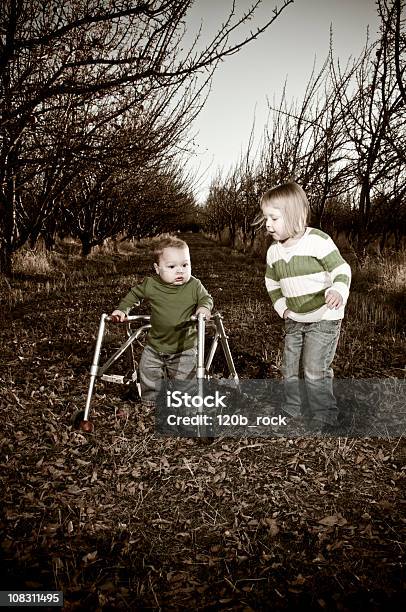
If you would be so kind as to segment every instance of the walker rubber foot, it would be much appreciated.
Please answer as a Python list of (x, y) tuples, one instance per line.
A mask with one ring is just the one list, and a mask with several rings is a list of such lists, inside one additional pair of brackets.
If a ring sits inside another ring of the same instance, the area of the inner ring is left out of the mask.
[(92, 422), (88, 421), (84, 421), (82, 420), (80, 424), (80, 427), (81, 431), (88, 433), (90, 433), (94, 431), (94, 425)]
[(94, 431), (94, 424), (88, 420), (84, 420), (85, 410), (78, 410), (72, 415), (71, 422), (72, 426), (76, 429), (80, 429), (81, 431), (89, 433)]

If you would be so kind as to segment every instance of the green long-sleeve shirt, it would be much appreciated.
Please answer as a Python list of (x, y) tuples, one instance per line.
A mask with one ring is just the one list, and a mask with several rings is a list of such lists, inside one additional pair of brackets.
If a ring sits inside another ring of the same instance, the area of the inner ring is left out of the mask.
[(143, 299), (149, 302), (151, 309), (151, 328), (148, 335), (148, 344), (154, 349), (159, 352), (171, 354), (184, 351), (195, 346), (197, 336), (196, 325), (190, 322), (190, 318), (195, 312), (198, 307), (207, 307), (210, 311), (213, 307), (213, 300), (199, 279), (192, 276), (185, 285), (171, 285), (164, 282), (158, 277), (146, 277), (142, 283), (133, 287), (127, 295), (120, 302), (118, 309), (127, 314), (133, 306), (138, 306)]

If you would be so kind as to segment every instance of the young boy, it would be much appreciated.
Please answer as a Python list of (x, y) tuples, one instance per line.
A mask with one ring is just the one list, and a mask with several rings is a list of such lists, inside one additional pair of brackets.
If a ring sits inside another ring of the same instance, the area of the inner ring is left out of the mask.
[(140, 360), (139, 369), (142, 403), (149, 406), (154, 406), (159, 391), (160, 385), (166, 374), (171, 378), (182, 380), (188, 380), (194, 377), (196, 365), (196, 345), (197, 335), (196, 326), (190, 323), (190, 316), (201, 313), (209, 320), (213, 306), (213, 300), (199, 280), (191, 275), (191, 265), (188, 244), (176, 237), (165, 234), (153, 240), (154, 267), (157, 277), (146, 277), (141, 284), (134, 286), (121, 301), (117, 309), (113, 311), (111, 318), (115, 321), (123, 321), (131, 308), (143, 299), (147, 300), (151, 307), (151, 328), (148, 335), (148, 339)]

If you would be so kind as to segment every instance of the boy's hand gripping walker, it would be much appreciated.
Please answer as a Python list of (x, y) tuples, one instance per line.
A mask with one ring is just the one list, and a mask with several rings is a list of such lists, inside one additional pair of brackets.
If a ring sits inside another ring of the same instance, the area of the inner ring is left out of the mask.
[[(150, 316), (144, 315), (127, 316), (124, 322), (127, 328), (127, 339), (109, 359), (104, 364), (99, 366), (99, 360), (105, 332), (105, 323), (113, 320), (106, 314), (102, 314), (97, 337), (93, 360), (90, 370), (90, 379), (85, 409), (76, 412), (72, 418), (73, 425), (85, 432), (91, 432), (94, 428), (93, 423), (89, 420), (90, 406), (96, 378), (100, 378), (105, 381), (123, 384), (135, 383), (137, 387), (139, 396), (141, 397), (141, 390), (138, 380), (137, 363), (135, 357), (133, 347), (134, 340), (140, 342), (139, 338), (150, 328)], [(207, 323), (204, 314), (190, 317), (192, 321), (197, 323), (197, 359), (196, 378), (198, 382), (210, 378), (210, 368), (220, 341), (229, 371), (229, 375), (238, 385), (238, 378), (220, 313), (215, 313)], [(106, 374), (107, 370), (129, 349), (133, 370), (130, 376), (113, 374)], [(205, 361), (205, 339), (206, 327), (214, 327), (215, 332)], [(139, 326), (133, 331), (131, 326), (134, 322)]]

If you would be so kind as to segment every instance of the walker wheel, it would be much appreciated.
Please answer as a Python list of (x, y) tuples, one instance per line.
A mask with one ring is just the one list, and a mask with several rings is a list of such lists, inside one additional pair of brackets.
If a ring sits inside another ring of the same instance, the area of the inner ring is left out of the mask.
[(84, 410), (78, 410), (72, 415), (71, 422), (74, 428), (88, 433), (94, 431), (94, 425), (90, 420), (84, 421), (84, 414), (85, 414)]
[(84, 414), (84, 410), (76, 410), (72, 415), (70, 419), (71, 425), (76, 429), (78, 429), (81, 421), (83, 420)]

